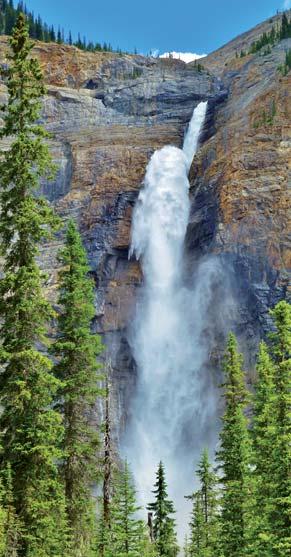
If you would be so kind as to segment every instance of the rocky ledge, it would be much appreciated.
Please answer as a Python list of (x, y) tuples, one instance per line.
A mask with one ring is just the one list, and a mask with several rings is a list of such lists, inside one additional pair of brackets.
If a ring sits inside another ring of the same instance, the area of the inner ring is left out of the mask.
[[(269, 328), (267, 309), (287, 293), (287, 270), (290, 264), (287, 185), (290, 180), (290, 76), (282, 77), (277, 69), (284, 59), (286, 49), (291, 47), (290, 41), (280, 42), (266, 57), (258, 54), (238, 59), (235, 54), (241, 42), (254, 40), (262, 30), (258, 29), (237, 39), (216, 53), (206, 58), (203, 71), (181, 61), (105, 53), (84, 53), (74, 47), (37, 43), (34, 50), (43, 67), (48, 92), (44, 100), (42, 119), (52, 136), (52, 151), (59, 169), (55, 182), (43, 185), (43, 192), (64, 219), (75, 218), (83, 236), (96, 286), (96, 307), (95, 330), (102, 334), (107, 348), (105, 357), (111, 359), (115, 401), (115, 414), (121, 430), (126, 416), (127, 401), (134, 383), (134, 366), (127, 339), (127, 330), (142, 277), (138, 262), (128, 260), (132, 209), (142, 183), (147, 163), (154, 150), (168, 144), (181, 146), (186, 126), (196, 105), (202, 100), (209, 100), (208, 114), (201, 138), (201, 147), (191, 169), (191, 220), (188, 228), (186, 246), (188, 264), (192, 267), (199, 258), (215, 254), (229, 267), (238, 308), (237, 331), (243, 343), (253, 350), (258, 338)], [(56, 252), (64, 240), (61, 232), (55, 242), (44, 247), (42, 255), (43, 266), (50, 272), (47, 287), (52, 302), (56, 300), (57, 272)], [(0, 63), (7, 64), (7, 38), (0, 37)], [(2, 102), (6, 97), (6, 88), (3, 82), (0, 87)]]

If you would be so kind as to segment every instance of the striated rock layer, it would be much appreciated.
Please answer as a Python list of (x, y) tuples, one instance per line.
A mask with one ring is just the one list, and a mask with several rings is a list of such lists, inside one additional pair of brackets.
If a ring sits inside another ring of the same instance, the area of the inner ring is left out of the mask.
[[(191, 217), (187, 234), (186, 248), (188, 265), (192, 266), (201, 257), (216, 254), (230, 270), (233, 281), (232, 288), (238, 303), (237, 330), (243, 345), (253, 352), (258, 338), (268, 330), (268, 308), (287, 294), (287, 270), (290, 265), (290, 254), (287, 187), (290, 180), (291, 145), (290, 128), (290, 76), (282, 77), (277, 68), (284, 61), (286, 49), (291, 47), (291, 40), (281, 41), (266, 57), (259, 54), (236, 59), (236, 50), (258, 38), (262, 31), (262, 26), (235, 40), (204, 60), (205, 70), (201, 72), (179, 60), (161, 59), (106, 53), (85, 53), (74, 47), (52, 44), (37, 43), (34, 49), (43, 66), (47, 87), (47, 94), (43, 106), (43, 121), (52, 134), (52, 151), (59, 169), (55, 183), (43, 183), (43, 191), (64, 219), (76, 218), (83, 236), (96, 286), (96, 310), (95, 329), (103, 335), (107, 349), (105, 357), (111, 360), (115, 402), (115, 415), (121, 431), (125, 420), (127, 404), (135, 379), (134, 367), (127, 339), (127, 328), (132, 316), (138, 288), (143, 280), (137, 261), (128, 261), (132, 209), (141, 186), (147, 163), (154, 150), (167, 144), (181, 146), (186, 126), (196, 105), (202, 100), (209, 100), (208, 114), (201, 140), (201, 148), (191, 168)], [(57, 275), (56, 253), (63, 240), (62, 232), (53, 244), (44, 246), (42, 257), (43, 266), (50, 272), (47, 287), (52, 301), (56, 299)], [(0, 62), (7, 65), (7, 38), (0, 37)], [(0, 88), (1, 99), (5, 102), (6, 88), (3, 82)]]

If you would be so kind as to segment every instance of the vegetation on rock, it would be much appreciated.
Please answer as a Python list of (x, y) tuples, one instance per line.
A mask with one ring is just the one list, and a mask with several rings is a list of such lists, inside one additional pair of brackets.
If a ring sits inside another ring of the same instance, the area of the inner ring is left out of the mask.
[(59, 252), (59, 260), (62, 266), (60, 274), (60, 292), (59, 301), (61, 309), (58, 319), (58, 337), (53, 347), (53, 352), (57, 360), (54, 370), (56, 376), (63, 383), (60, 392), (61, 407), (64, 418), (65, 433), (62, 445), (64, 454), (61, 470), (65, 487), (67, 517), (72, 537), (72, 556), (91, 555), (96, 542), (94, 534), (96, 520), (92, 495), (92, 487), (96, 482), (98, 474), (98, 461), (99, 435), (92, 423), (92, 412), (96, 403), (102, 392), (98, 386), (100, 365), (96, 361), (102, 350), (102, 345), (99, 336), (91, 333), (91, 322), (95, 314), (94, 299), (94, 282), (88, 276), (89, 268), (85, 251), (74, 221), (69, 221), (67, 228), (65, 247)]
[(4, 125), (1, 131), (1, 138), (12, 138), (12, 142), (0, 163), (1, 179), (1, 253), (4, 258), (4, 275), (0, 283), (0, 300), (1, 334), (0, 358), (3, 368), (0, 379), (0, 391), (2, 410), (0, 418), (1, 444), (0, 462), (2, 471), (10, 467), (15, 512), (23, 524), (19, 543), (21, 554), (33, 557), (64, 553), (66, 544), (66, 522), (64, 494), (58, 473), (57, 462), (61, 457), (60, 445), (64, 431), (61, 416), (52, 405), (61, 383), (53, 374), (51, 360), (44, 354), (48, 324), (53, 314), (52, 309), (42, 291), (43, 275), (36, 261), (41, 241), (57, 228), (58, 222), (47, 202), (35, 194), (39, 186), (40, 177), (51, 175), (52, 166), (46, 139), (48, 134), (37, 122), (40, 110), (40, 99), (44, 92), (42, 76), (38, 62), (30, 57), (32, 47), (24, 14), (20, 14), (10, 43), (12, 52), (10, 68), (7, 73), (8, 105), (3, 107)]
[[(35, 17), (34, 14), (27, 9), (24, 2), (20, 0), (15, 8), (14, 5), (13, 0), (0, 0), (0, 34), (11, 35), (19, 14), (24, 13), (28, 22), (29, 36), (33, 39), (46, 42), (57, 42), (60, 44), (66, 44), (73, 45), (82, 50), (93, 52), (96, 51), (113, 52), (113, 49), (110, 43), (106, 43), (87, 41), (86, 37), (81, 38), (80, 32), (76, 41), (73, 41), (71, 32), (69, 32), (67, 39), (65, 39), (64, 30), (59, 28), (55, 30), (54, 26), (49, 26), (44, 22), (42, 20), (40, 16)], [(116, 52), (121, 52), (119, 48)]]
[[(168, 497), (164, 465), (160, 462), (153, 492), (156, 499), (148, 505), (150, 529), (136, 514), (139, 510), (133, 482), (127, 462), (112, 474), (112, 464), (109, 409), (109, 384), (106, 388), (105, 459), (100, 459), (100, 434), (93, 425), (92, 414), (97, 400), (102, 402), (98, 358), (102, 349), (100, 338), (90, 330), (94, 315), (94, 284), (89, 275), (88, 259), (76, 225), (72, 220), (68, 223), (64, 248), (60, 252), (59, 314), (56, 320), (56, 339), (52, 348), (48, 349), (49, 326), (55, 315), (43, 289), (44, 276), (37, 262), (41, 243), (59, 228), (60, 222), (47, 202), (39, 194), (40, 180), (50, 178), (54, 170), (49, 153), (47, 132), (39, 123), (41, 99), (45, 92), (39, 64), (31, 55), (32, 46), (25, 14), (20, 13), (11, 39), (11, 65), (4, 73), (8, 90), (8, 104), (3, 107), (3, 125), (0, 135), (6, 142), (0, 161), (1, 189), (0, 249), (4, 262), (3, 275), (0, 280), (0, 407), (0, 557), (177, 557), (179, 550), (176, 536), (173, 503)], [(273, 332), (265, 342), (260, 343), (256, 372), (257, 377), (252, 396), (248, 391), (235, 337), (230, 333), (225, 354), (223, 396), (225, 405), (217, 459), (219, 474), (214, 471), (206, 450), (202, 454), (197, 471), (199, 487), (190, 498), (193, 504), (190, 526), (190, 539), (185, 541), (185, 555), (191, 557), (284, 557), (291, 552), (291, 506), (290, 479), (291, 457), (290, 397), (291, 305), (281, 300), (270, 313), (273, 320)], [(93, 490), (103, 477), (103, 507), (93, 495)], [(290, 23), (283, 15), (279, 38), (289, 37)], [(8, 11), (13, 9), (13, 1), (1, 3)]]
[(272, 25), (271, 31), (268, 33), (264, 32), (260, 38), (256, 41), (252, 43), (249, 54), (253, 54), (259, 52), (265, 47), (264, 54), (269, 54), (271, 51), (271, 47), (280, 41), (291, 37), (291, 18), (289, 21), (286, 13), (283, 13), (280, 25), (276, 27)]

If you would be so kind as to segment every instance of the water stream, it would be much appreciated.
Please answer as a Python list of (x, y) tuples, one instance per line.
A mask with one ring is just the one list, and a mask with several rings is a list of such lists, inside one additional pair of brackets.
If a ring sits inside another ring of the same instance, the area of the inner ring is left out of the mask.
[(137, 367), (137, 387), (131, 410), (132, 419), (126, 435), (124, 451), (132, 465), (140, 501), (144, 506), (152, 500), (151, 492), (159, 459), (164, 462), (171, 496), (174, 500), (177, 511), (180, 538), (184, 534), (188, 520), (189, 503), (183, 497), (193, 490), (194, 462), (209, 434), (209, 421), (215, 413), (217, 394), (210, 378), (203, 375), (203, 365), (208, 356), (208, 346), (203, 340), (207, 307), (211, 300), (212, 285), (220, 271), (214, 261), (205, 261), (196, 272), (196, 279), (191, 286), (185, 284), (183, 269), (184, 244), (190, 211), (188, 173), (198, 145), (199, 135), (206, 115), (207, 103), (202, 101), (195, 109), (185, 137), (183, 149), (168, 145), (153, 154), (147, 168), (143, 187), (139, 195), (133, 216), (131, 250), (130, 255), (141, 259), (144, 281), (137, 305), (135, 318), (130, 333), (130, 342)]

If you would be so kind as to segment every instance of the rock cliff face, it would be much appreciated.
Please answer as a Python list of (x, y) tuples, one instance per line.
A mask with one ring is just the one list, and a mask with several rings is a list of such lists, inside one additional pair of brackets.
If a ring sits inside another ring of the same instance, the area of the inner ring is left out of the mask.
[[(73, 47), (36, 43), (35, 52), (43, 66), (48, 92), (43, 105), (43, 121), (52, 134), (52, 151), (59, 168), (55, 183), (43, 183), (43, 191), (64, 219), (74, 217), (78, 223), (88, 252), (92, 273), (96, 283), (96, 307), (95, 330), (102, 334), (107, 348), (105, 357), (111, 359), (116, 412), (121, 430), (126, 416), (127, 403), (135, 380), (134, 366), (128, 345), (126, 331), (133, 311), (137, 290), (143, 278), (137, 262), (128, 260), (132, 209), (141, 186), (147, 163), (154, 150), (167, 144), (181, 146), (185, 129), (197, 102), (209, 99), (208, 115), (201, 139), (201, 148), (190, 172), (192, 209), (186, 244), (188, 260), (192, 263), (201, 256), (215, 253), (232, 269), (234, 290), (239, 302), (238, 332), (251, 349), (268, 327), (267, 309), (287, 293), (287, 269), (290, 264), (288, 245), (288, 210), (287, 185), (290, 178), (291, 145), (290, 128), (290, 76), (282, 77), (276, 68), (284, 59), (286, 49), (291, 47), (291, 41), (280, 42), (268, 56), (254, 55), (240, 59), (235, 57), (235, 51), (258, 37), (263, 29), (259, 27), (206, 58), (202, 72), (182, 61), (100, 53), (84, 53)], [(44, 247), (41, 261), (50, 274), (47, 286), (52, 301), (56, 296), (57, 272), (56, 253), (62, 242), (62, 232), (53, 244)], [(7, 39), (0, 37), (0, 63), (7, 64)], [(1, 99), (5, 100), (6, 90), (3, 82), (0, 89)]]

